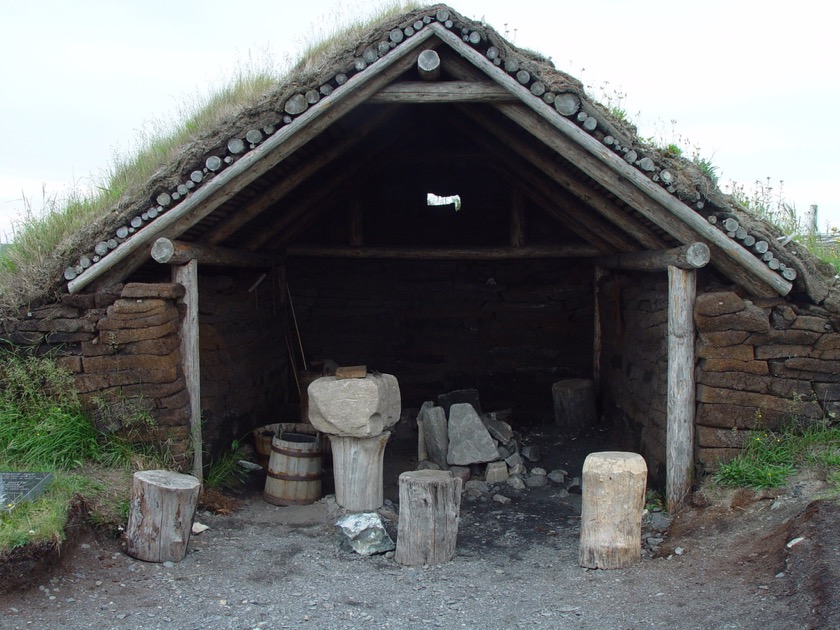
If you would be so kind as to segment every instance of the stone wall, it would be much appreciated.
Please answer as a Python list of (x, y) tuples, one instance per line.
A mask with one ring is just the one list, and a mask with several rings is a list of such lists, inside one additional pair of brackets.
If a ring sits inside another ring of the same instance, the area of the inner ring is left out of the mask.
[(734, 291), (717, 291), (698, 295), (694, 316), (698, 332), (696, 444), (698, 461), (708, 469), (714, 469), (720, 461), (731, 459), (755, 430), (774, 429), (794, 418), (807, 423), (826, 417), (834, 417), (840, 409), (840, 340), (838, 316), (822, 308), (785, 299), (755, 299), (742, 297)]
[[(11, 342), (40, 354), (55, 352), (60, 363), (74, 374), (78, 389), (86, 406), (102, 430), (121, 430), (133, 440), (154, 442), (164, 447), (179, 461), (186, 462), (189, 448), (189, 400), (181, 367), (180, 343), (178, 333), (181, 318), (177, 302), (183, 294), (183, 287), (175, 284), (147, 284), (134, 283), (117, 286), (95, 294), (63, 295), (59, 303), (22, 311), (19, 320), (5, 323), (3, 337)], [(150, 415), (152, 423), (144, 421)]]

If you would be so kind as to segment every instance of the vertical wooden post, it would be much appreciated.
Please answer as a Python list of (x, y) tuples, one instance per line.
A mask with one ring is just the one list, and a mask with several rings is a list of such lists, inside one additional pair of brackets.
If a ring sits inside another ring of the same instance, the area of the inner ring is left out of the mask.
[(518, 248), (526, 246), (526, 231), (524, 207), (524, 201), (520, 191), (514, 191), (512, 195), (511, 216), (511, 246)]
[(190, 432), (193, 451), (193, 474), (199, 481), (203, 481), (203, 450), (201, 420), (199, 333), (198, 310), (198, 261), (192, 260), (185, 264), (172, 267), (173, 281), (185, 287), (183, 301), (186, 311), (180, 328), (182, 364), (190, 400)]
[(594, 272), (594, 326), (593, 349), (593, 380), (595, 391), (596, 400), (599, 400), (602, 392), (601, 381), (601, 364), (602, 342), (601, 299), (601, 293), (600, 284), (607, 273), (602, 267), (596, 266)]
[(695, 331), (693, 317), (696, 294), (696, 272), (668, 266), (668, 353), (666, 455), (666, 495), (668, 511), (675, 512), (681, 508), (691, 488), (693, 473), (695, 396), (695, 357), (694, 353)]
[(362, 207), (360, 202), (356, 200), (350, 209), (349, 223), (348, 228), (349, 235), (348, 240), (350, 246), (360, 246), (364, 244), (364, 228)]

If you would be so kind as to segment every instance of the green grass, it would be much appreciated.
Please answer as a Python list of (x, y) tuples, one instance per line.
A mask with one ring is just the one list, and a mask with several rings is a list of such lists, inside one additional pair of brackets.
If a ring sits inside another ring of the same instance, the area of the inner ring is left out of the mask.
[[(5, 350), (0, 353), (0, 470), (52, 472), (53, 478), (44, 495), (35, 501), (21, 503), (10, 512), (0, 513), (0, 560), (12, 550), (27, 544), (61, 544), (69, 511), (74, 503), (83, 505), (92, 524), (113, 529), (126, 521), (132, 471), (140, 468), (167, 467), (163, 457), (149, 447), (133, 445), (129, 437), (99, 432), (85, 412), (74, 387), (72, 375), (48, 356), (28, 356)], [(123, 424), (132, 422), (130, 417)]]
[(243, 468), (238, 465), (239, 460), (247, 459), (247, 456), (242, 446), (238, 440), (234, 440), (230, 448), (215, 461), (211, 462), (207, 469), (204, 481), (204, 484), (207, 489), (220, 489), (241, 483), (246, 478), (248, 473)]
[(819, 471), (836, 493), (840, 490), (840, 427), (826, 420), (807, 425), (795, 423), (779, 431), (758, 431), (753, 434), (740, 454), (729, 463), (721, 464), (714, 478), (719, 485), (731, 487), (774, 488), (784, 485), (791, 476), (804, 467)]

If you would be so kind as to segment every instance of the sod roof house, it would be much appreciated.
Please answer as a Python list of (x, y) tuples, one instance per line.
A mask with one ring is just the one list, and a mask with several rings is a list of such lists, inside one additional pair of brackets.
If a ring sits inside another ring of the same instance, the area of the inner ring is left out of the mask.
[[(202, 437), (205, 451), (259, 425), (296, 420), (301, 372), (315, 360), (361, 365), (398, 376), (404, 408), (451, 389), (476, 387), (486, 408), (512, 408), (514, 417), (552, 417), (551, 384), (570, 376), (594, 380), (601, 417), (621, 428), (628, 449), (641, 451), (654, 475), (667, 478), (669, 501), (679, 503), (688, 491), (695, 468), (709, 468), (738, 451), (748, 428), (772, 428), (793, 414), (814, 420), (835, 411), (840, 400), (840, 312), (832, 273), (794, 242), (741, 210), (688, 161), (644, 143), (628, 127), (586, 96), (580, 83), (543, 59), (513, 46), (491, 28), (440, 4), (390, 19), (317, 67), (302, 67), (261, 102), (183, 149), (178, 163), (164, 164), (140, 195), (125, 198), (86, 245), (67, 259), (58, 302), (24, 310), (5, 335), (18, 344), (59, 346), (83, 393), (119, 404), (141, 400), (157, 420), (153, 431), (181, 454)], [(430, 206), (429, 195), (460, 200)], [(118, 412), (102, 420), (119, 424)]]

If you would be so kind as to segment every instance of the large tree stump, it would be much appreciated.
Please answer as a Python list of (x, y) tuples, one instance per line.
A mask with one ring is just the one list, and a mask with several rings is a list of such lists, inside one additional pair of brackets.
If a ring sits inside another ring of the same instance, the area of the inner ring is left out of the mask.
[(588, 568), (613, 569), (629, 566), (641, 560), (641, 524), (647, 473), (647, 468), (644, 459), (639, 454), (613, 451), (592, 453), (585, 459), (582, 475), (583, 490), (579, 552), (579, 565)]
[(383, 503), (383, 463), (385, 446), (391, 433), (387, 431), (377, 436), (364, 438), (335, 435), (329, 435), (332, 452), (336, 502), (342, 507), (352, 512), (361, 512), (377, 510)]
[(461, 477), (455, 477), (448, 471), (423, 470), (404, 472), (399, 476), (400, 514), (395, 559), (399, 563), (406, 566), (435, 565), (450, 561), (454, 556), (458, 529), (462, 483)]
[(553, 384), (552, 391), (555, 419), (555, 423), (569, 430), (578, 431), (595, 425), (597, 415), (594, 385), (593, 380), (583, 379), (566, 379)]
[(134, 474), (129, 517), (126, 533), (127, 541), (126, 552), (133, 557), (150, 562), (180, 561), (185, 557), (200, 488), (200, 481), (192, 476), (163, 470), (140, 471)]

